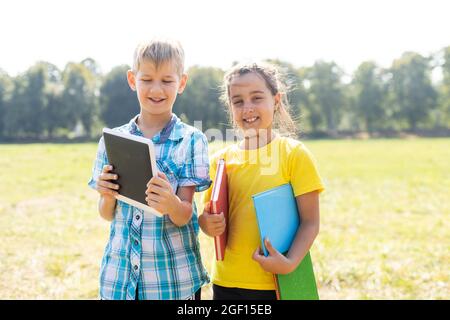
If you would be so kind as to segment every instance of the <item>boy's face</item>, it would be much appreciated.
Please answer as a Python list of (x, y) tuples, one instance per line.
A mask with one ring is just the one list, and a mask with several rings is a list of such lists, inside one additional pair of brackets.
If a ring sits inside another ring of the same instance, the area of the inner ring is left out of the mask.
[(182, 93), (186, 85), (188, 75), (184, 74), (180, 77), (173, 62), (166, 62), (162, 64), (157, 68), (153, 62), (144, 61), (140, 66), (138, 71), (135, 73), (130, 69), (127, 74), (128, 82), (131, 89), (137, 92), (137, 96), (141, 107), (141, 112), (147, 112), (153, 115), (171, 115), (173, 106), (175, 102), (177, 95)]

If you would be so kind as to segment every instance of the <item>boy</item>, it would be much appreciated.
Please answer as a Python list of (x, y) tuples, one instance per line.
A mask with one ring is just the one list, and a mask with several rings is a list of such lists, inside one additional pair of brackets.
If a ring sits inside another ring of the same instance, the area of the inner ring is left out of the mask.
[(100, 273), (100, 299), (199, 299), (202, 286), (210, 280), (202, 264), (199, 248), (197, 211), (193, 198), (195, 191), (203, 191), (210, 186), (207, 140), (202, 132), (182, 122), (172, 111), (177, 95), (182, 93), (186, 85), (187, 76), (184, 72), (184, 51), (178, 42), (154, 40), (138, 46), (135, 50), (133, 68), (126, 73), (130, 88), (136, 92), (140, 107), (140, 113), (131, 119), (129, 123), (114, 129), (151, 139), (155, 146), (156, 158), (159, 174), (150, 180), (146, 192), (146, 200), (148, 204), (164, 214), (162, 218), (144, 212), (115, 198), (120, 186), (114, 183), (118, 177), (110, 172), (113, 168), (108, 164), (103, 138), (100, 139), (92, 176), (89, 185), (100, 193), (98, 208), (100, 215), (111, 223), (110, 237), (103, 256)]

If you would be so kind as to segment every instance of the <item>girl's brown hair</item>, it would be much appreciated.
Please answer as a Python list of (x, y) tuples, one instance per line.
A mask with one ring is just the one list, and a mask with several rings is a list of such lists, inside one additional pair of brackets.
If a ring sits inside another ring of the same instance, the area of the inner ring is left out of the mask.
[(230, 84), (233, 78), (250, 73), (256, 73), (264, 79), (267, 87), (274, 96), (279, 92), (281, 96), (280, 102), (275, 107), (273, 126), (273, 129), (277, 130), (280, 134), (287, 136), (296, 136), (297, 132), (296, 126), (289, 112), (291, 108), (287, 97), (288, 87), (284, 76), (276, 66), (266, 62), (261, 63), (239, 64), (231, 68), (224, 76), (224, 80), (220, 99), (228, 108), (230, 118), (230, 122), (234, 125), (231, 114), (230, 91)]

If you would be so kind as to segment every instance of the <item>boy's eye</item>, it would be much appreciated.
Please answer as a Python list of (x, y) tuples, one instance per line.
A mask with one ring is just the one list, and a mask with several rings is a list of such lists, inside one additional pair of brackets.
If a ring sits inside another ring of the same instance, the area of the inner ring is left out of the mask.
[(171, 80), (163, 80), (163, 84), (164, 83), (168, 84), (174, 82)]
[(237, 106), (242, 104), (242, 100), (238, 100), (231, 102), (234, 104), (232, 105), (237, 105)]
[(257, 100), (261, 100), (264, 98), (262, 97), (261, 97), (257, 96), (259, 97), (255, 97), (252, 99)]

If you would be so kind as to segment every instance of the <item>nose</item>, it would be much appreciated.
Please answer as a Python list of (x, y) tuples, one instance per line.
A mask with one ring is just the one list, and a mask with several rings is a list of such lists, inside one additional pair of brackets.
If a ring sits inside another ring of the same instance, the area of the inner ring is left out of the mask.
[(244, 112), (253, 112), (255, 108), (252, 102), (250, 101), (244, 101), (243, 105), (242, 107)]
[(155, 83), (154, 81), (150, 87), (150, 92), (153, 93), (158, 93), (162, 91), (162, 87), (161, 83), (155, 81)]

